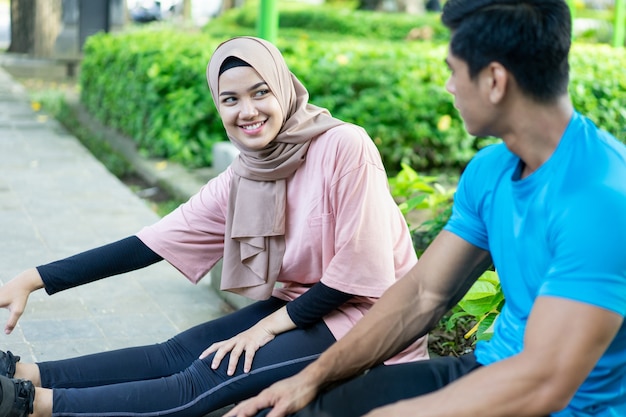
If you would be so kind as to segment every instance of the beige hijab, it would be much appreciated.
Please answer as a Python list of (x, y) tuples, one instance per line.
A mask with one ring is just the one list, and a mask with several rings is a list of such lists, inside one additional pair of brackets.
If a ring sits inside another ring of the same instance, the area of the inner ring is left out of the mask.
[(224, 42), (218, 46), (208, 64), (207, 77), (214, 103), (219, 108), (219, 74), (222, 63), (229, 57), (239, 58), (256, 70), (276, 97), (284, 113), (283, 126), (275, 139), (262, 150), (251, 150), (229, 137), (232, 143), (240, 150), (240, 155), (232, 162), (233, 176), (230, 192), (225, 231), (225, 241), (221, 288), (255, 299), (265, 299), (270, 296), (280, 270), (285, 249), (286, 179), (290, 177), (304, 161), (311, 140), (331, 128), (345, 123), (332, 117), (327, 110), (308, 103), (309, 93), (296, 77), (291, 73), (278, 49), (266, 40), (250, 37), (238, 37)]

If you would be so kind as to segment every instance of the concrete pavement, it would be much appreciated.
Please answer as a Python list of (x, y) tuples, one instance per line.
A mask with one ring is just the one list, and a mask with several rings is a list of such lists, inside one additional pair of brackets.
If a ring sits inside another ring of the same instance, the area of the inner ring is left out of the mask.
[[(137, 196), (115, 177), (55, 120), (32, 111), (26, 91), (0, 67), (0, 282), (5, 283), (22, 270), (125, 237), (158, 220), (158, 216)], [(11, 335), (0, 334), (0, 350), (10, 350), (21, 356), (23, 361), (39, 361), (59, 359), (111, 349), (162, 341), (195, 324), (218, 317), (231, 309), (210, 285), (208, 277), (198, 285), (191, 284), (177, 271), (164, 261), (147, 268), (107, 279), (49, 296), (43, 290), (33, 293), (18, 326)], [(0, 312), (0, 326), (4, 327), (9, 312), (3, 308)]]

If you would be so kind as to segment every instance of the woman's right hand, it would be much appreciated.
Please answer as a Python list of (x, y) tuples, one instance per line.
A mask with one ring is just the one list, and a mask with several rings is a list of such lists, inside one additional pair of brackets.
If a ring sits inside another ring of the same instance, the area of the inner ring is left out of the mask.
[(36, 268), (31, 268), (19, 274), (0, 288), (0, 307), (8, 309), (10, 313), (4, 329), (5, 334), (10, 334), (16, 326), (19, 319), (23, 313), (30, 293), (36, 290), (45, 287), (40, 275)]

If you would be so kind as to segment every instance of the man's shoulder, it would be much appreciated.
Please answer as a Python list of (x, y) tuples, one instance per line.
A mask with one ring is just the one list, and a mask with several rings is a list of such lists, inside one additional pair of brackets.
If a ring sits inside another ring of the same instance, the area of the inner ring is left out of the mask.
[(489, 145), (479, 150), (469, 163), (465, 170), (471, 172), (475, 175), (486, 174), (493, 174), (505, 170), (510, 170), (520, 159), (510, 152), (504, 143), (498, 143)]
[(592, 120), (586, 116), (576, 113), (573, 122), (574, 127), (582, 126), (582, 129), (575, 129), (576, 132), (581, 132), (588, 138), (594, 139), (594, 143), (602, 147), (610, 149), (626, 158), (626, 145), (618, 140), (615, 136), (599, 126)]

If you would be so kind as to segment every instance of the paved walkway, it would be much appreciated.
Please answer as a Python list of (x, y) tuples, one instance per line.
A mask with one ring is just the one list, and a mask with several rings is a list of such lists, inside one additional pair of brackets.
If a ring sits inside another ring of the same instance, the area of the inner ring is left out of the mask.
[[(0, 67), (0, 282), (5, 283), (24, 269), (125, 237), (159, 219), (148, 205), (111, 174), (72, 136), (55, 120), (34, 112), (24, 89)], [(42, 290), (32, 294), (25, 313), (11, 336), (0, 333), (0, 348), (21, 355), (24, 361), (40, 361), (58, 359), (110, 349), (163, 341), (181, 330), (221, 315), (230, 308), (206, 281), (194, 286), (167, 263), (162, 262), (145, 269), (107, 279), (50, 296)], [(0, 327), (4, 327), (9, 311), (2, 309), (0, 313)]]

